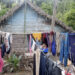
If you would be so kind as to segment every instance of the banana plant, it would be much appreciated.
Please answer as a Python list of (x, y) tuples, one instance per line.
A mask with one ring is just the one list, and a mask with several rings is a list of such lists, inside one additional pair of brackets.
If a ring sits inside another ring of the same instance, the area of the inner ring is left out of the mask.
[(22, 57), (21, 54), (18, 58), (14, 53), (10, 58), (8, 58), (7, 62), (12, 65), (12, 66), (13, 67), (14, 71), (17, 71), (19, 66), (21, 65), (19, 63)]

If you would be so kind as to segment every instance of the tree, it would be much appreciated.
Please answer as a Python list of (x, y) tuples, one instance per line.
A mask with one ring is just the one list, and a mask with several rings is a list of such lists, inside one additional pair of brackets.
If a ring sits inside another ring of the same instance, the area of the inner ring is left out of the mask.
[(44, 1), (41, 5), (41, 8), (48, 14), (52, 15), (52, 7), (48, 2), (47, 5)]
[[(71, 10), (65, 14), (65, 23), (73, 28), (73, 29), (75, 29), (75, 8), (71, 8)], [(73, 5), (75, 5), (74, 3)], [(73, 7), (74, 7), (74, 6)]]

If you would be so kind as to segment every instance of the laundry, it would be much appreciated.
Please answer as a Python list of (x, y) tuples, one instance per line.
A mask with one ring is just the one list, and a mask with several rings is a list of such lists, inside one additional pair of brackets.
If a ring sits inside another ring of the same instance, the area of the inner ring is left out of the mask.
[(3, 42), (2, 35), (0, 33), (0, 44), (4, 43)]
[(49, 41), (48, 37), (48, 33), (43, 33), (42, 36), (42, 44), (46, 44), (48, 48), (48, 39)]
[(45, 71), (46, 63), (46, 57), (42, 54), (44, 53), (41, 53), (40, 60), (40, 64), (39, 75), (45, 75)]
[(32, 38), (30, 34), (29, 43), (29, 45), (30, 55), (32, 51), (31, 46)]
[(50, 52), (52, 49), (52, 44), (54, 33), (55, 32), (51, 31), (49, 37), (49, 44)]
[(37, 40), (35, 41), (38, 48), (40, 47), (41, 43), (41, 41)]
[(33, 59), (34, 59), (33, 64), (33, 75), (36, 75), (36, 54), (34, 54)]
[(65, 72), (65, 75), (71, 75), (71, 73), (67, 72)]
[(56, 34), (56, 52), (57, 54), (60, 53), (60, 33), (58, 31)]
[(3, 60), (1, 56), (1, 47), (0, 49), (0, 71), (1, 73), (4, 65), (4, 64)]
[(36, 43), (33, 39), (33, 43), (31, 48), (33, 52), (35, 51)]
[(70, 58), (73, 64), (75, 65), (75, 33), (70, 33), (69, 36), (69, 44), (70, 54)]
[(40, 41), (42, 36), (41, 33), (33, 33), (32, 35), (34, 39)]
[(10, 33), (6, 33), (5, 35), (5, 39), (4, 39), (6, 47), (6, 51), (8, 55), (9, 54), (11, 49), (12, 39), (12, 35)]
[(68, 33), (61, 33), (61, 34), (60, 38), (61, 36), (60, 44), (60, 60), (63, 65), (63, 58), (64, 60), (64, 65), (66, 68), (67, 64), (67, 63), (69, 55), (69, 40)]
[(59, 67), (56, 66), (53, 68), (52, 75), (62, 75), (61, 70)]
[(40, 70), (39, 68), (40, 74), (38, 75), (61, 75), (61, 69), (60, 69), (56, 66), (54, 66), (54, 63), (49, 59), (51, 58), (49, 58), (42, 53), (41, 52), (40, 63)]
[(28, 44), (28, 52), (29, 50), (29, 36), (31, 35), (27, 34), (27, 38)]
[(1, 53), (2, 59), (4, 57), (6, 52), (6, 48), (5, 44), (2, 44), (1, 49)]
[[(38, 49), (40, 49), (40, 52), (49, 53), (47, 52), (52, 52), (52, 55), (55, 56), (58, 54), (59, 54), (59, 60), (60, 60), (62, 64), (64, 64), (65, 67), (69, 64), (67, 63), (70, 55), (71, 59), (71, 60), (73, 63), (73, 65), (75, 61), (74, 60), (74, 56), (75, 58), (74, 54), (75, 56), (73, 48), (72, 51), (70, 49), (73, 42), (71, 42), (71, 39), (70, 41), (72, 34), (74, 37), (74, 34), (66, 33), (65, 33), (53, 32), (53, 31), (49, 33), (34, 33), (29, 35), (33, 35), (31, 37), (32, 41), (31, 39), (31, 48), (33, 51), (33, 52)], [(37, 37), (38, 35), (39, 37), (40, 38)]]
[(4, 53), (9, 54), (11, 50), (12, 39), (12, 35), (9, 33), (0, 32), (0, 43), (1, 49), (1, 53), (2, 59), (5, 55), (6, 54)]
[(53, 36), (52, 46), (52, 50), (51, 50), (54, 57), (56, 54), (56, 42), (54, 37)]

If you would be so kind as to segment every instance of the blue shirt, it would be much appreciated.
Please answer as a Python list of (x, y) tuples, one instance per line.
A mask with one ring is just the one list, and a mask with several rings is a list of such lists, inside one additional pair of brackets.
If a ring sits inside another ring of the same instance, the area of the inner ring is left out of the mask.
[(48, 48), (44, 49), (45, 48), (40, 49), (45, 53), (49, 52), (48, 51)]

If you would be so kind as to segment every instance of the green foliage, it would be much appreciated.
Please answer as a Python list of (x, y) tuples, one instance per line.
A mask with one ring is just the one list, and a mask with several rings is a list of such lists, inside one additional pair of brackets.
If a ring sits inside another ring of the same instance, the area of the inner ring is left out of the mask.
[(36, 5), (41, 6), (42, 2), (46, 2), (46, 0), (33, 0), (33, 1)]
[(0, 5), (1, 5), (0, 16), (3, 16), (9, 9), (10, 8), (6, 8), (6, 5), (2, 3)]
[(71, 9), (75, 9), (75, 2), (71, 4)]
[(11, 64), (14, 68), (16, 71), (18, 69), (19, 63), (22, 56), (17, 57), (15, 54), (13, 55), (7, 60), (9, 64)]
[(71, 9), (70, 11), (65, 14), (65, 23), (70, 26), (74, 29), (75, 29), (75, 9)]
[(57, 16), (59, 19), (60, 20), (62, 20), (61, 16), (62, 17), (63, 16), (61, 12), (59, 12), (58, 11)]
[[(67, 25), (73, 28), (74, 30), (75, 28), (75, 0), (57, 0), (59, 1), (57, 7), (57, 15), (56, 13), (57, 18), (63, 22)], [(48, 14), (52, 15), (53, 5), (52, 1), (54, 0), (46, 0), (46, 2), (42, 2), (41, 4), (41, 8)]]
[(13, 3), (12, 6), (12, 8), (16, 6), (16, 3)]
[(6, 13), (8, 9), (2, 9), (0, 12), (0, 16), (2, 16)]
[(5, 9), (6, 7), (6, 5), (4, 4), (2, 4), (2, 9)]
[(41, 8), (48, 14), (52, 15), (52, 6), (48, 3), (47, 5), (44, 1), (41, 5)]
[(59, 19), (67, 25), (71, 27), (75, 30), (75, 1), (73, 0), (67, 0), (69, 1), (65, 0), (66, 1), (63, 0), (63, 2), (61, 2), (58, 4), (57, 15), (58, 20)]

